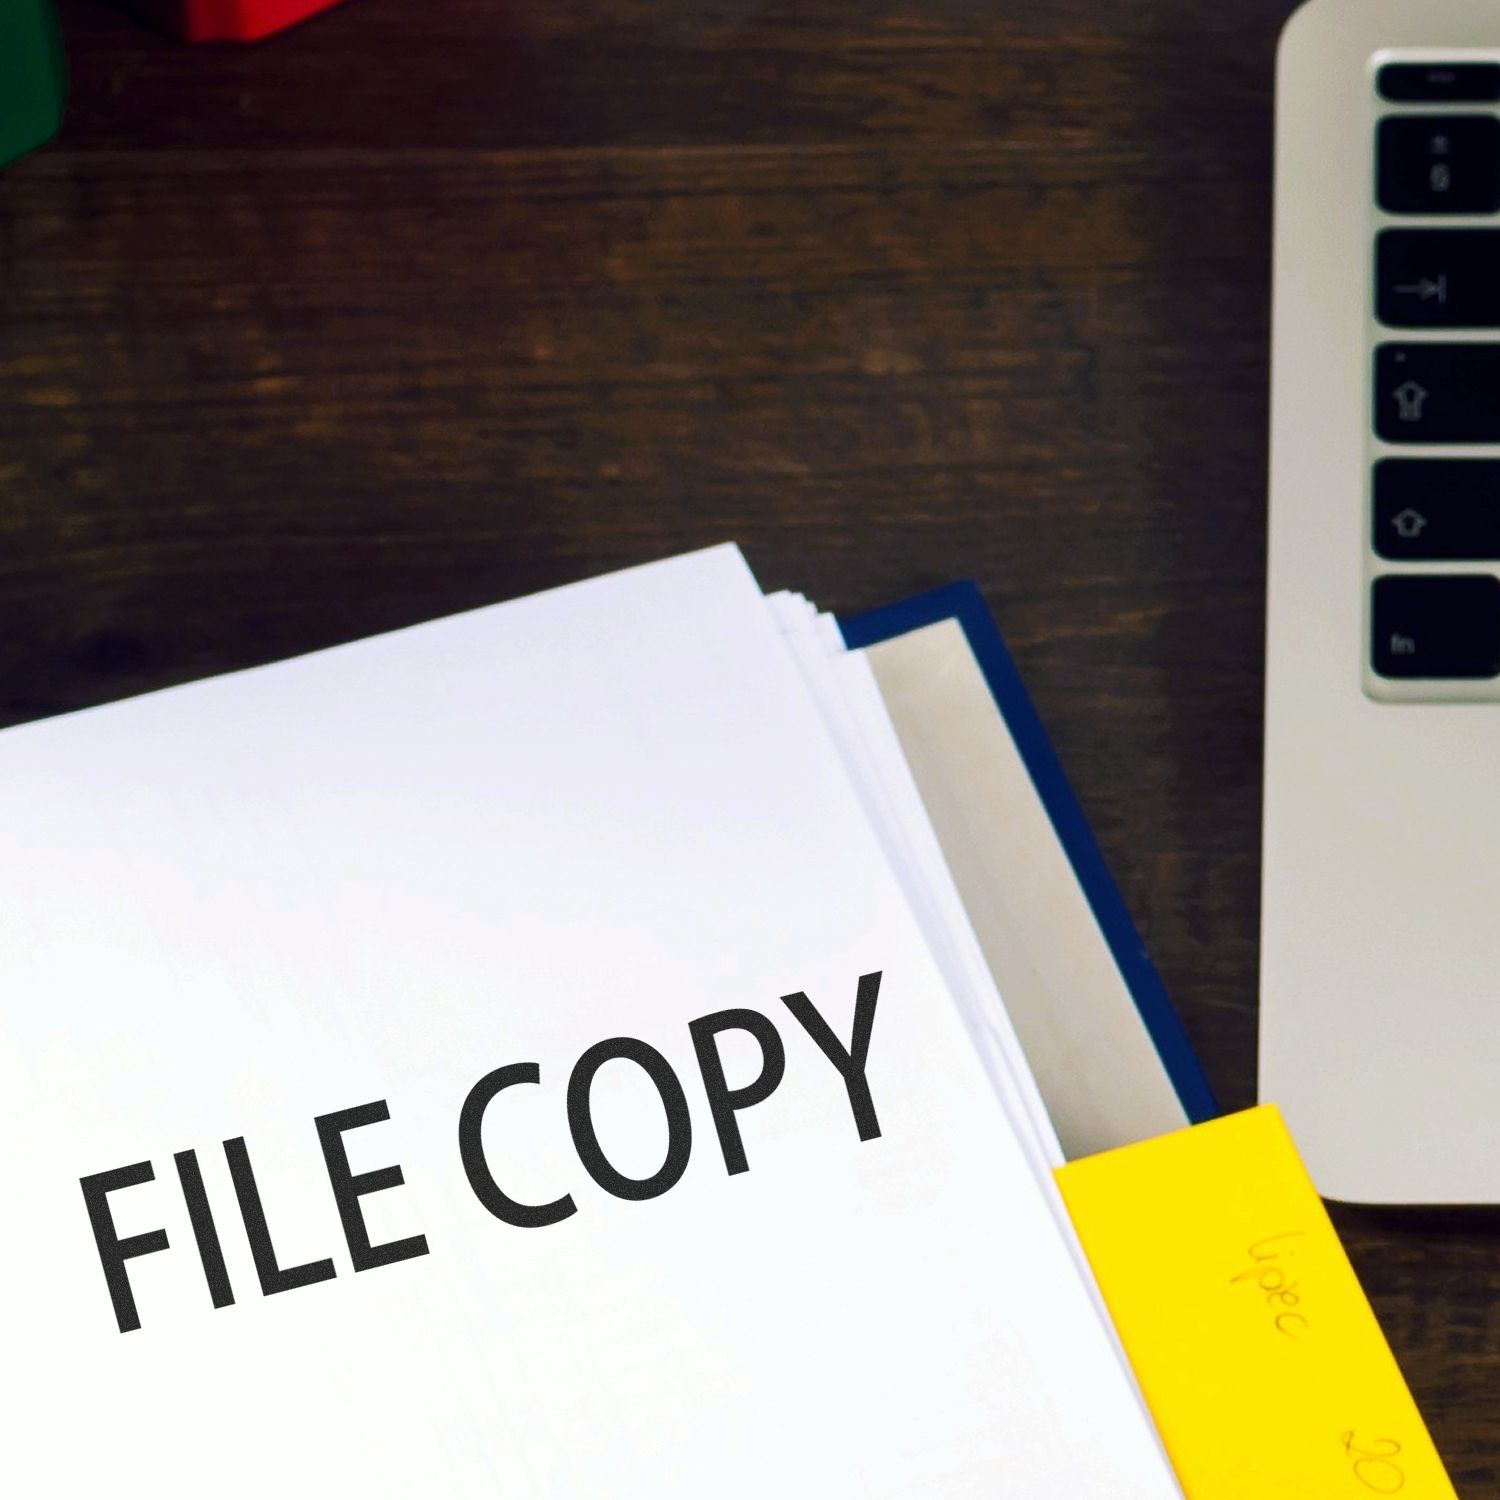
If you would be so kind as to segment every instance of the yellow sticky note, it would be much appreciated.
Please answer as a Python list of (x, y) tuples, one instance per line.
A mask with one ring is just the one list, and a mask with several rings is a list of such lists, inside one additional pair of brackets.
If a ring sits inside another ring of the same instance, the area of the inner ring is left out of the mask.
[(1340, 1242), (1275, 1107), (1262, 1107), (1072, 1163), (1057, 1171), (1059, 1186), (1188, 1500), (1356, 1500), (1398, 1495), (1405, 1500), (1453, 1500), (1455, 1492)]

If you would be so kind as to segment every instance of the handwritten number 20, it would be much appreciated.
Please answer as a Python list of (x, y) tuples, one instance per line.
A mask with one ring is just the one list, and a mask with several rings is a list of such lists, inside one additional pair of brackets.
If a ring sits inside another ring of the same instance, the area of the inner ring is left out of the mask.
[(1342, 1446), (1352, 1462), (1354, 1476), (1365, 1488), (1378, 1495), (1395, 1495), (1405, 1488), (1405, 1474), (1397, 1460), (1402, 1450), (1401, 1444), (1393, 1439), (1385, 1438), (1374, 1439), (1367, 1446), (1356, 1443), (1354, 1430), (1344, 1432), (1341, 1438)]

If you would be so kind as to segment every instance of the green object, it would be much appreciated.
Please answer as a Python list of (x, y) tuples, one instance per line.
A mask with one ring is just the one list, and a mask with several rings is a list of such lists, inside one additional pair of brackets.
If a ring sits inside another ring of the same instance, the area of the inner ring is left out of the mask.
[(0, 0), (0, 166), (47, 141), (60, 127), (67, 75), (53, 0)]

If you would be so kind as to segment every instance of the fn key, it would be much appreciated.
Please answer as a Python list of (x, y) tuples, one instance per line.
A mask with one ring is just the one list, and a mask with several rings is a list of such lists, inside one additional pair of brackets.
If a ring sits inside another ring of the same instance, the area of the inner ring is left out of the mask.
[(1500, 579), (1486, 575), (1394, 575), (1378, 578), (1373, 585), (1372, 614), (1372, 662), (1376, 674), (1391, 679), (1480, 679), (1500, 676)]

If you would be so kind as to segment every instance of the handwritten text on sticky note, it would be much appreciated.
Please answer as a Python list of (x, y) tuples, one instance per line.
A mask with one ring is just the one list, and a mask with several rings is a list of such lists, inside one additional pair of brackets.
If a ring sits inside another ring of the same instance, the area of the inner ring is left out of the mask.
[(1269, 1500), (1400, 1495), (1411, 1500), (1452, 1500), (1454, 1490), (1330, 1221), (1275, 1107), (1264, 1106), (1151, 1141), (1070, 1163), (1058, 1172), (1059, 1185), (1188, 1500)]

